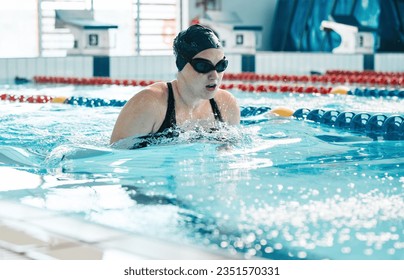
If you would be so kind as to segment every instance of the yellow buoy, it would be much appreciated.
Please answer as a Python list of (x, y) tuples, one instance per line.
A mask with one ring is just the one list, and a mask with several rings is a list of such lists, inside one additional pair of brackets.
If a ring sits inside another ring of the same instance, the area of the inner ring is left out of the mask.
[(332, 94), (347, 94), (350, 89), (349, 87), (345, 86), (337, 86), (333, 88), (332, 88), (330, 92)]
[(291, 117), (293, 115), (294, 111), (288, 108), (284, 107), (277, 107), (271, 110), (270, 109), (270, 113), (281, 117)]
[(65, 97), (54, 97), (51, 102), (52, 103), (63, 103), (65, 102), (67, 98)]

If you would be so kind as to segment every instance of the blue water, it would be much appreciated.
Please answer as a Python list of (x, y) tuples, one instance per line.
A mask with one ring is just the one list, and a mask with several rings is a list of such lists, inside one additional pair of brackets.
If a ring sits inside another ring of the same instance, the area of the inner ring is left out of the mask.
[[(190, 132), (182, 134), (178, 140), (136, 150), (124, 150), (108, 147), (109, 137), (120, 108), (108, 107), (89, 108), (58, 104), (0, 103), (0, 198), (64, 213), (93, 222), (104, 224), (123, 230), (197, 246), (246, 258), (257, 257), (283, 259), (404, 259), (404, 141), (373, 141), (363, 136), (306, 121), (262, 115), (243, 118), (245, 125), (213, 134)], [(285, 106), (295, 110), (303, 107), (404, 115), (404, 101), (396, 98), (371, 98), (351, 96), (326, 96), (274, 94), (235, 93), (241, 106)], [(128, 99), (136, 89), (128, 87), (10, 87), (1, 90), (18, 94), (46, 94), (54, 96), (87, 96), (120, 99)]]

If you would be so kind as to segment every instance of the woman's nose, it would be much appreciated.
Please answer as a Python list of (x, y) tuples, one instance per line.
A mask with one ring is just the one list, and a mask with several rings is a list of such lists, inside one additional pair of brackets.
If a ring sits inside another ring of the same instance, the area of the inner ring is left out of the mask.
[(215, 69), (209, 72), (209, 78), (211, 79), (215, 79), (220, 76), (219, 75), (219, 74)]

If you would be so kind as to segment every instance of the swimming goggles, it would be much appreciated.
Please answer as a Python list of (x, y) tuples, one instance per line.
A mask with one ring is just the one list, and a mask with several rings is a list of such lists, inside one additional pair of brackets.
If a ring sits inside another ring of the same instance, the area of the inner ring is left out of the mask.
[(193, 68), (196, 72), (204, 74), (209, 72), (213, 70), (215, 70), (219, 73), (224, 71), (227, 67), (228, 65), (228, 61), (225, 56), (223, 59), (219, 61), (216, 65), (213, 65), (212, 62), (206, 59), (200, 58), (195, 58), (190, 61), (189, 62)]

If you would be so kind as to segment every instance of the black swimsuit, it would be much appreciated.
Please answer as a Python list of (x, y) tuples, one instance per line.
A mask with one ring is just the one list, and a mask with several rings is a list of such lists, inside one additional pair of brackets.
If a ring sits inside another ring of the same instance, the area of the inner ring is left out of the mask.
[[(175, 102), (174, 95), (172, 85), (169, 81), (167, 84), (168, 88), (168, 94), (167, 109), (164, 121), (157, 132), (146, 136), (138, 137), (141, 141), (133, 146), (132, 149), (138, 148), (145, 147), (149, 145), (157, 140), (162, 137), (169, 138), (173, 138), (178, 136), (178, 131), (175, 130), (176, 125), (175, 108)], [(216, 121), (224, 122), (221, 113), (215, 100), (213, 98), (209, 100), (211, 105), (212, 110)]]
[[(158, 133), (164, 132), (166, 129), (173, 128), (176, 126), (175, 110), (175, 102), (174, 95), (172, 87), (172, 85), (169, 81), (167, 84), (168, 88), (168, 104), (166, 113), (165, 118), (161, 126), (157, 132)], [(215, 100), (213, 98), (209, 100), (211, 105), (214, 116), (216, 121), (224, 122), (223, 121), (223, 117), (222, 119), (221, 113)]]

